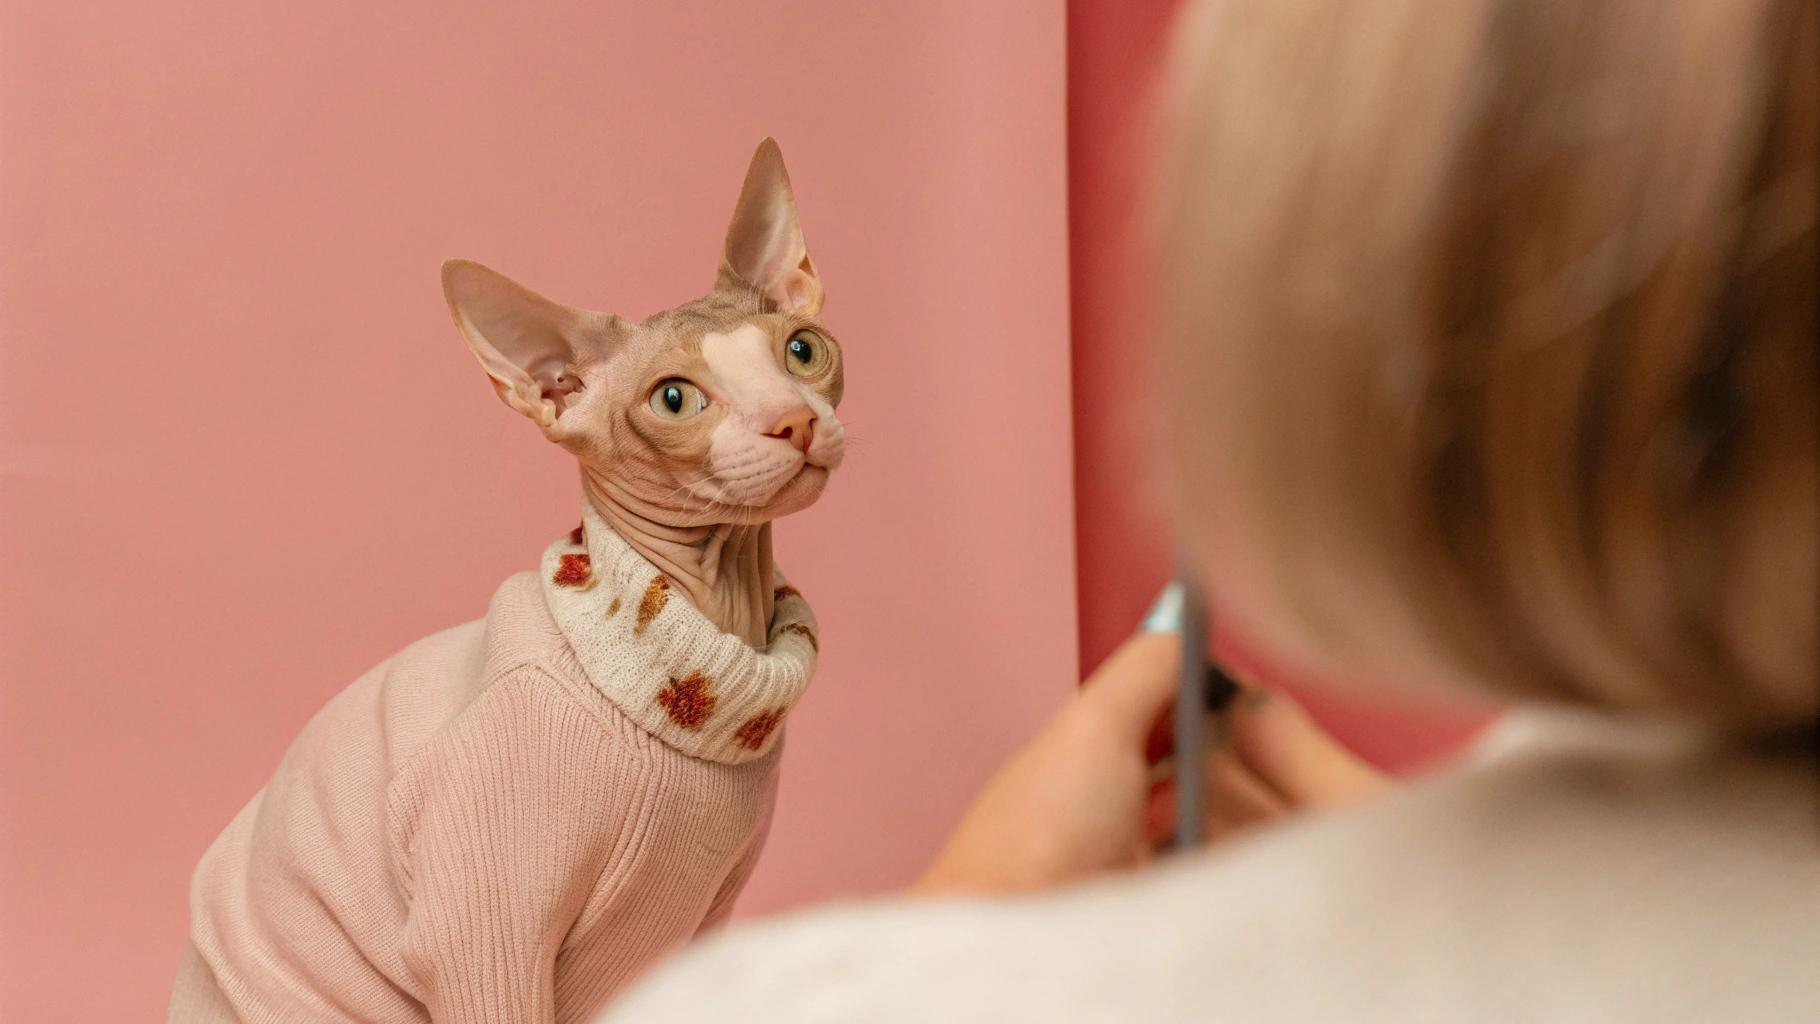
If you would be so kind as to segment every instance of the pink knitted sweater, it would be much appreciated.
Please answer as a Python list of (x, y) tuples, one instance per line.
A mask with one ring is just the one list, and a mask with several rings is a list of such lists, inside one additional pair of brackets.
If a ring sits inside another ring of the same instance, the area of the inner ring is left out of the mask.
[(300, 733), (272, 778), (208, 849), (193, 878), (191, 940), (169, 1009), (172, 1021), (571, 1021), (585, 1019), (648, 966), (727, 914), (760, 851), (775, 792), (782, 719), (809, 682), (817, 640), (808, 605), (782, 585), (766, 651), (721, 632), (588, 510), (585, 548), (576, 534), (549, 547), (540, 573), (515, 575), (499, 588), (484, 619), (423, 639), (376, 667), (331, 701)]

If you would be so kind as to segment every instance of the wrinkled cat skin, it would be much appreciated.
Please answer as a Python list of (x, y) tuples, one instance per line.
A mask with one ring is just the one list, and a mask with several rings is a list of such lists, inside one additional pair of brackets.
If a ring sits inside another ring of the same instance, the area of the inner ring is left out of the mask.
[(444, 292), (458, 327), (504, 402), (528, 417), (579, 461), (586, 498), (628, 543), (663, 571), (711, 621), (757, 648), (765, 645), (774, 592), (770, 521), (813, 505), (844, 456), (845, 432), (835, 411), (843, 391), (840, 346), (819, 319), (824, 291), (805, 245), (787, 172), (776, 143), (766, 138), (754, 154), (733, 216), (715, 286), (706, 296), (635, 323), (610, 313), (583, 310), (552, 301), (477, 263), (453, 259), (443, 265)]

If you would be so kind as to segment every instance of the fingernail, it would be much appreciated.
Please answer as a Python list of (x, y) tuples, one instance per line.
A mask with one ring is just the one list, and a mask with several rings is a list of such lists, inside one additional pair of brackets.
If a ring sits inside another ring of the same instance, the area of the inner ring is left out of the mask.
[(1140, 624), (1139, 631), (1145, 633), (1180, 633), (1183, 629), (1185, 600), (1184, 590), (1179, 582), (1173, 581), (1165, 586)]

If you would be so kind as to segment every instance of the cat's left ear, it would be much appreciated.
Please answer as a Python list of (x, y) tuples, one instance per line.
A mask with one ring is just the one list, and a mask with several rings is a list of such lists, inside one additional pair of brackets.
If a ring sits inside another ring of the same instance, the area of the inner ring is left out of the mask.
[(806, 247), (788, 174), (778, 144), (768, 137), (761, 142), (752, 158), (729, 229), (717, 288), (724, 290), (757, 290), (783, 312), (806, 316), (818, 315), (823, 303), (823, 287)]
[(556, 302), (485, 266), (466, 260), (450, 259), (441, 266), (445, 297), (457, 326), (503, 402), (537, 423), (555, 441), (560, 433), (558, 420), (579, 384), (568, 369), (595, 353), (618, 321), (612, 315), (579, 309)]

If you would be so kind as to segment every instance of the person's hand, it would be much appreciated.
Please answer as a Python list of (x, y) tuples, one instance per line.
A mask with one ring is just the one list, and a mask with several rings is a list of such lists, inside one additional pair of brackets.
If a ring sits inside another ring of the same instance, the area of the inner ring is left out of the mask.
[[(1074, 699), (998, 771), (976, 798), (915, 890), (922, 893), (1017, 892), (1051, 887), (1145, 862), (1173, 830), (1172, 782), (1145, 757), (1146, 740), (1173, 700), (1181, 642), (1174, 634), (1151, 633), (1132, 638), (1101, 665)], [(1295, 810), (1344, 804), (1373, 795), (1387, 784), (1383, 775), (1331, 739), (1286, 695), (1245, 686), (1213, 727), (1206, 764), (1210, 840)]]

